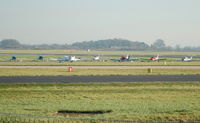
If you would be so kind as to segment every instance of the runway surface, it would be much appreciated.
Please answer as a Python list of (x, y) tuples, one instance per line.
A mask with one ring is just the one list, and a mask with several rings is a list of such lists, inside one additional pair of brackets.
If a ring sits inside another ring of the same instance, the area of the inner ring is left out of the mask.
[(15, 83), (84, 83), (101, 82), (176, 82), (191, 82), (193, 81), (200, 82), (200, 76), (198, 75), (127, 75), (129, 76), (123, 75), (113, 75), (111, 76), (13, 76), (9, 77), (3, 76), (0, 77), (0, 83), (14, 84)]

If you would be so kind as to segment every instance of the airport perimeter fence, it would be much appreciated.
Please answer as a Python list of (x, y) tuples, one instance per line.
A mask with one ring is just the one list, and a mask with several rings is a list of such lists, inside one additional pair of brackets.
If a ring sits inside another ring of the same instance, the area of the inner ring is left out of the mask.
[[(39, 116), (24, 114), (16, 114), (4, 113), (0, 113), (0, 123), (147, 123), (145, 122), (134, 121), (124, 120), (114, 120), (98, 119), (94, 119), (80, 118), (72, 117), (74, 118), (65, 117), (47, 116)], [(146, 122), (149, 123), (200, 123), (200, 121), (182, 122), (184, 121), (170, 121), (168, 122)]]

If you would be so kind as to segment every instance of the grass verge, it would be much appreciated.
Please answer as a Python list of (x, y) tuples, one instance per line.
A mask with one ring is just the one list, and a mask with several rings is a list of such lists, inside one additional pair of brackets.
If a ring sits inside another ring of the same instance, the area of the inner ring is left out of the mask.
[(148, 73), (148, 69), (73, 69), (73, 72), (68, 72), (67, 67), (65, 68), (67, 69), (55, 69), (37, 68), (1, 68), (0, 71), (0, 76), (43, 76), (52, 75), (50, 76), (64, 75), (68, 76), (73, 75), (189, 75), (200, 74), (200, 70), (198, 69), (152, 69), (152, 73)]
[(200, 62), (65, 62), (61, 63), (55, 62), (0, 62), (0, 66), (70, 66), (68, 65), (77, 66), (200, 66)]
[(86, 84), (88, 83), (65, 84), (0, 84), (0, 112), (19, 114), (44, 115), (53, 116), (58, 116), (57, 112), (60, 110), (90, 111), (97, 110), (112, 110), (112, 112), (103, 114), (93, 115), (64, 115), (70, 117), (76, 117), (89, 118), (100, 119), (123, 120), (146, 121), (200, 121), (200, 82), (177, 82), (172, 83), (164, 82), (142, 83), (138, 82), (139, 83), (94, 83)]

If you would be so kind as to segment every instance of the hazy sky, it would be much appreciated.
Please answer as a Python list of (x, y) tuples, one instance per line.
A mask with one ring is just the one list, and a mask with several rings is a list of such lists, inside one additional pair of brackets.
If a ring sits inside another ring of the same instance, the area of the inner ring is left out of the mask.
[(70, 43), (78, 41), (86, 41), (103, 39), (120, 38), (127, 39), (133, 41), (143, 41), (150, 44), (157, 39), (161, 39), (165, 40), (166, 44), (171, 45), (181, 44), (181, 46), (189, 45), (192, 46), (200, 46), (200, 0), (0, 0), (0, 40), (10, 38), (19, 40), (21, 43), (30, 44), (53, 43), (60, 43), (58, 44)]

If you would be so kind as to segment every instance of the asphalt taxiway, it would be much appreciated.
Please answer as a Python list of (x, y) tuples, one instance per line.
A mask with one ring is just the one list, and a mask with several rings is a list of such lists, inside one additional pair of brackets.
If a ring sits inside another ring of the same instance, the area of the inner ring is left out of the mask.
[(200, 75), (113, 75), (109, 76), (0, 76), (0, 83), (14, 84), (19, 83), (81, 83), (104, 82), (104, 83), (109, 82), (193, 82), (200, 82)]

